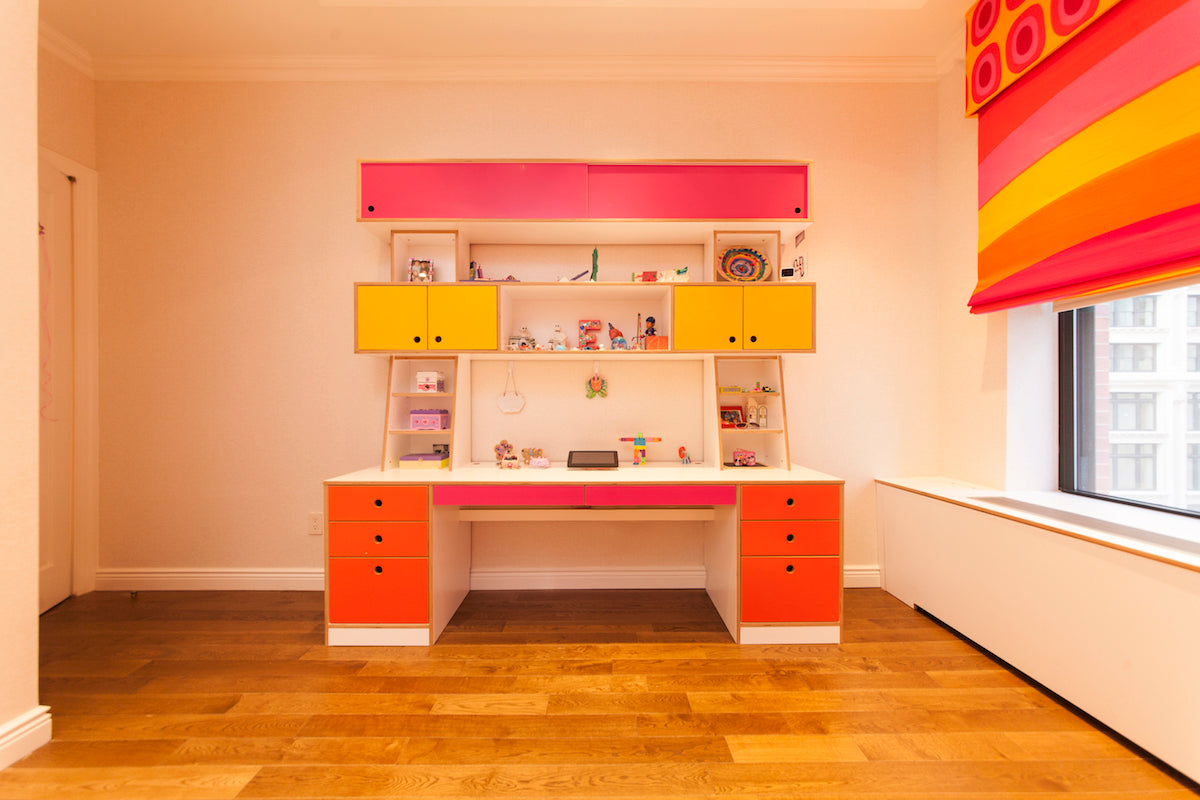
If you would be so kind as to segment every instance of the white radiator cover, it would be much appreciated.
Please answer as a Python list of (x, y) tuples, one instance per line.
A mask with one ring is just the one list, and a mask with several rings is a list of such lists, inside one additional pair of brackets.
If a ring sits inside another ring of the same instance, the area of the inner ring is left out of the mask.
[(1065, 535), (1050, 530), (884, 484), (877, 484), (878, 519), (884, 588), (905, 603), (918, 606), (1189, 777), (1200, 781), (1200, 572)]

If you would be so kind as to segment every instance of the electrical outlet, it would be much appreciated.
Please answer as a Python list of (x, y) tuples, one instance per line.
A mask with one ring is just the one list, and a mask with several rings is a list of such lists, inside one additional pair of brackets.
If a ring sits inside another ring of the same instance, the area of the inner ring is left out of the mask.
[(311, 535), (323, 535), (323, 514), (320, 512), (310, 512), (308, 518), (309, 524), (308, 533)]

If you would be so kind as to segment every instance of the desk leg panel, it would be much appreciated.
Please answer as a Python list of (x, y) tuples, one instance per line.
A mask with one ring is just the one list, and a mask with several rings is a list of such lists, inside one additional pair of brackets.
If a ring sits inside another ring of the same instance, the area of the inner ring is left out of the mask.
[(431, 525), (431, 641), (435, 642), (457, 610), (470, 589), (471, 545), (471, 523), (459, 520), (457, 507), (433, 506)]
[(738, 524), (735, 505), (715, 508), (715, 519), (705, 523), (704, 557), (706, 573), (705, 588), (713, 604), (734, 640), (738, 642)]

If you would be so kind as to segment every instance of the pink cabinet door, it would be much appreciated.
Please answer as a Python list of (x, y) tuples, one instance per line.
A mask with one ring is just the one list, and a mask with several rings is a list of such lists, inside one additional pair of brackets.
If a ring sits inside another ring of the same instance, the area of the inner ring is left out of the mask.
[(587, 166), (581, 163), (459, 162), (360, 162), (359, 220), (389, 219), (582, 219), (587, 217)]
[(776, 164), (670, 164), (588, 165), (588, 215), (594, 219), (808, 220), (809, 215), (808, 164), (782, 163)]

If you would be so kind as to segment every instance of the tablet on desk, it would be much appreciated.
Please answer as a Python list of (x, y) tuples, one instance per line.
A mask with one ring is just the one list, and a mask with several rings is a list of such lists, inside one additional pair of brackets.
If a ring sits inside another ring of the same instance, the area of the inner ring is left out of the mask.
[(614, 469), (618, 467), (617, 451), (613, 450), (591, 451), (577, 451), (573, 450), (569, 452), (567, 464), (568, 468), (593, 469)]

